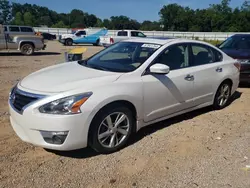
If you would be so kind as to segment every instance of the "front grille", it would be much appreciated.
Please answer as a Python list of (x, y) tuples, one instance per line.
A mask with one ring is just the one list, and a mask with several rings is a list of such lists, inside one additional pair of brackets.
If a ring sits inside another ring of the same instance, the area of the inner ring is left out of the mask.
[(27, 96), (20, 94), (17, 92), (15, 93), (14, 94), (13, 106), (19, 111), (23, 111), (21, 110), (27, 105), (37, 100), (39, 98), (35, 98), (33, 97)]
[(25, 107), (30, 104), (44, 97), (43, 95), (39, 95), (25, 92), (20, 90), (16, 87), (14, 88), (13, 88), (10, 94), (10, 103), (11, 105), (17, 112), (22, 113)]

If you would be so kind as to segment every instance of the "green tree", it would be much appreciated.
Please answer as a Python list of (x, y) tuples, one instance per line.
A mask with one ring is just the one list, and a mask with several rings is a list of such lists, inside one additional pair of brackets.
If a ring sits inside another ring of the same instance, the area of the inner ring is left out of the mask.
[(103, 21), (103, 25), (105, 28), (112, 29), (111, 23), (109, 19), (104, 19)]
[(0, 24), (8, 24), (11, 20), (12, 19), (11, 6), (10, 2), (6, 0), (0, 0)]
[(24, 25), (23, 16), (21, 12), (17, 12), (15, 16), (15, 20), (14, 18), (13, 22), (16, 26), (17, 25)]
[(99, 18), (97, 18), (97, 23), (96, 21), (95, 27), (104, 27), (103, 21)]
[(33, 16), (30, 12), (26, 12), (23, 17), (24, 20), (24, 24), (30, 26), (34, 26), (34, 17)]
[(67, 26), (62, 22), (64, 21), (59, 21), (59, 22), (51, 26), (53, 28), (67, 28)]

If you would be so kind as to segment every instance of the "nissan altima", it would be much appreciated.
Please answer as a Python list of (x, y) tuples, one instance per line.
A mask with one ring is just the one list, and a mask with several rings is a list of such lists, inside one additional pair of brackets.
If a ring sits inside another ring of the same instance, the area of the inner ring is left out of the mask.
[(16, 133), (23, 141), (45, 148), (55, 150), (71, 150), (83, 148), (89, 146), (101, 153), (111, 153), (125, 147), (132, 135), (145, 126), (185, 113), (208, 106), (212, 106), (218, 110), (227, 106), (231, 95), (236, 91), (239, 83), (239, 76), (240, 64), (220, 50), (213, 46), (204, 42), (182, 39), (171, 39), (165, 40), (144, 38), (124, 41), (117, 43), (87, 59), (75, 62), (64, 63), (46, 68), (33, 73), (23, 79), (11, 90), (9, 98), (10, 118), (11, 124)]

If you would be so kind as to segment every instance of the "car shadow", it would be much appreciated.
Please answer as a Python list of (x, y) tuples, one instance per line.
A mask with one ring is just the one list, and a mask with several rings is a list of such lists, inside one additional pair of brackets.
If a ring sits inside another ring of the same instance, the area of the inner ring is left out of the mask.
[[(143, 128), (140, 131), (133, 135), (128, 144), (127, 147), (133, 145), (144, 138), (145, 137), (150, 135), (160, 130), (167, 128), (183, 121), (192, 119), (203, 114), (213, 111), (213, 109), (210, 105), (210, 107), (207, 107), (200, 109), (184, 114), (171, 118), (167, 120), (156, 123)], [(47, 150), (45, 151), (51, 152), (55, 154), (60, 156), (78, 159), (81, 159), (94, 157), (101, 154), (96, 152), (92, 149), (88, 147), (87, 148), (71, 151), (57, 151)], [(236, 91), (231, 98), (229, 102), (229, 105), (241, 97), (241, 92)]]
[[(39, 56), (54, 55), (61, 55), (61, 53), (57, 52), (36, 52), (32, 55), (30, 56)], [(2, 52), (1, 51), (0, 56), (26, 56), (24, 55), (19, 52)], [(29, 57), (28, 55), (27, 57)]]

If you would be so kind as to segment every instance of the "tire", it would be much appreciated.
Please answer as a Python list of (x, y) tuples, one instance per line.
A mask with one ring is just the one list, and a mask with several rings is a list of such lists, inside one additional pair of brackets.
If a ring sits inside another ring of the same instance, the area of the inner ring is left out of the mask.
[(26, 44), (22, 44), (21, 49), (21, 53), (24, 55), (30, 56), (31, 55), (34, 53), (34, 46), (33, 45), (29, 43), (24, 43)]
[[(132, 113), (130, 109), (124, 106), (118, 105), (111, 105), (99, 111), (92, 121), (89, 132), (89, 146), (99, 153), (103, 153), (106, 154), (115, 152), (125, 147), (128, 141), (131, 136), (134, 129), (135, 124), (135, 120)], [(116, 122), (119, 124), (115, 125), (115, 123)]]
[(99, 46), (100, 44), (100, 40), (99, 39), (95, 42), (97, 43), (92, 44), (95, 46)]
[(73, 44), (73, 40), (71, 39), (66, 39), (65, 44), (67, 46), (72, 46)]
[(215, 110), (219, 110), (224, 108), (228, 105), (231, 94), (231, 92), (232, 84), (228, 81), (226, 81), (222, 83), (219, 87), (216, 93), (213, 106)]

